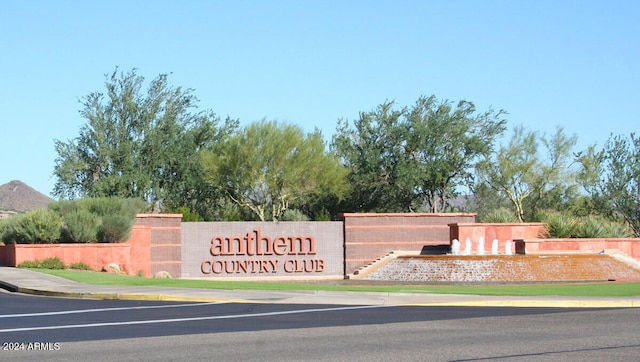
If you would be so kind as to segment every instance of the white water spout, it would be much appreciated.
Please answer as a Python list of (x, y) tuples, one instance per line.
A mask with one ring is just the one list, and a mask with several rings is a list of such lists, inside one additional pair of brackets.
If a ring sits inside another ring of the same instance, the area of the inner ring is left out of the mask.
[(497, 255), (498, 253), (498, 239), (494, 239), (492, 243), (491, 252), (492, 255)]
[(471, 242), (470, 238), (467, 238), (466, 241), (465, 249), (463, 253), (463, 255), (470, 255), (471, 253)]
[(485, 254), (484, 245), (485, 242), (484, 237), (480, 237), (478, 240), (477, 245), (477, 254), (479, 255), (483, 255)]
[(452, 254), (455, 255), (459, 255), (460, 253), (460, 243), (457, 239), (453, 239), (451, 249)]
[(505, 254), (508, 255), (512, 255), (512, 242), (511, 240), (507, 240), (505, 246)]

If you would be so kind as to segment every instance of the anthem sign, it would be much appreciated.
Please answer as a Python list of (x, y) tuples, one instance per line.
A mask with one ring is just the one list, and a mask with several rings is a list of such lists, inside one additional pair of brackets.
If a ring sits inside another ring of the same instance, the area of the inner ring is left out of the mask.
[(213, 278), (236, 277), (270, 277), (274, 276), (293, 277), (317, 277), (342, 276), (344, 272), (343, 267), (343, 227), (341, 222), (216, 222), (207, 223), (182, 223), (182, 277), (209, 277)]

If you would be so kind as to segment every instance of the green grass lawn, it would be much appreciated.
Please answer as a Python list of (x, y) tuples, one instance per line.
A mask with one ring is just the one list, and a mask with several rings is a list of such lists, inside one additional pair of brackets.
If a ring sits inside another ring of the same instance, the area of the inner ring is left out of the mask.
[(619, 283), (615, 282), (601, 283), (555, 284), (486, 285), (420, 284), (407, 284), (387, 282), (383, 284), (352, 280), (340, 280), (308, 282), (235, 281), (213, 280), (160, 279), (118, 275), (94, 272), (67, 270), (30, 269), (36, 271), (51, 274), (78, 282), (99, 285), (148, 286), (191, 288), (220, 289), (232, 290), (237, 289), (252, 290), (335, 291), (349, 291), (403, 293), (462, 294), (508, 296), (546, 296), (550, 295), (567, 296), (640, 296), (640, 283)]

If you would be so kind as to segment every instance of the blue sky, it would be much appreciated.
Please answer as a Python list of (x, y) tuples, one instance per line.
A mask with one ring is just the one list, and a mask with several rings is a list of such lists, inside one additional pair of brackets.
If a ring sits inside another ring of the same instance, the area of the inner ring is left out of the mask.
[(211, 109), (222, 117), (238, 118), (244, 124), (264, 118), (297, 124), (309, 132), (318, 126), (328, 140), (334, 132), (339, 118), (351, 119), (387, 100), (395, 100), (399, 106), (410, 106), (423, 94), (454, 101), (465, 99), (475, 103), (479, 111), (505, 109), (510, 127), (522, 125), (528, 129), (552, 134), (558, 125), (579, 137), (578, 150), (594, 143), (602, 145), (611, 134), (628, 134), (637, 130), (640, 87), (640, 1), (518, 1), (476, 0), (458, 1), (304, 0), (282, 1), (173, 1), (151, 0), (56, 1), (4, 0), (0, 6), (0, 185), (13, 180), (22, 180), (42, 193), (49, 194), (56, 180), (52, 177), (55, 161), (54, 138), (65, 141), (76, 137), (85, 121), (79, 114), (80, 98), (92, 92), (104, 90), (104, 74), (134, 68), (149, 81), (161, 73), (171, 73), (170, 84), (193, 89), (202, 109)]

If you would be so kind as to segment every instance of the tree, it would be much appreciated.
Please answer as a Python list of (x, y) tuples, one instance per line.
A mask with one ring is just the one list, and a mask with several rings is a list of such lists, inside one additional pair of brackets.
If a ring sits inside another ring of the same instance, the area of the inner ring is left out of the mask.
[[(577, 141), (576, 135), (570, 136), (565, 135), (562, 128), (558, 128), (552, 138), (547, 138), (534, 131), (527, 131), (520, 126), (515, 128), (508, 145), (501, 147), (493, 158), (487, 159), (478, 164), (477, 171), (480, 180), (510, 201), (520, 222), (532, 217), (542, 206), (559, 208), (561, 202), (574, 196), (576, 187), (575, 180), (575, 172), (571, 169), (570, 158), (573, 148)], [(538, 151), (541, 142), (547, 151), (547, 159), (543, 158)]]
[(312, 198), (334, 195), (341, 198), (347, 191), (346, 171), (336, 157), (325, 151), (325, 145), (320, 132), (316, 131), (305, 135), (301, 127), (263, 120), (249, 125), (240, 132), (228, 137), (213, 150), (203, 153), (202, 158), (206, 176), (211, 185), (221, 188), (232, 201), (241, 207), (250, 209), (260, 221), (264, 221), (270, 218), (274, 221), (279, 220), (292, 203), (301, 204)]
[(491, 110), (478, 114), (473, 103), (466, 101), (459, 101), (455, 107), (448, 101), (440, 102), (434, 97), (420, 97), (408, 114), (409, 131), (406, 149), (409, 158), (410, 168), (413, 172), (408, 175), (415, 178), (412, 183), (421, 201), (427, 205), (430, 212), (441, 212), (445, 210), (451, 197), (457, 196), (456, 187), (461, 186), (470, 186), (472, 181), (471, 169), (480, 161), (491, 155), (495, 138), (504, 132), (506, 120), (500, 118), (505, 112), (495, 112)]
[(483, 158), (489, 156), (495, 138), (504, 131), (506, 121), (500, 118), (503, 113), (490, 111), (478, 114), (472, 102), (461, 101), (456, 104), (448, 101), (439, 101), (432, 96), (419, 98), (414, 107), (395, 110), (393, 101), (384, 103), (374, 110), (360, 115), (351, 128), (348, 121), (341, 120), (333, 141), (333, 147), (350, 171), (349, 177), (353, 187), (349, 205), (352, 210), (363, 211), (414, 211), (424, 208), (432, 212), (442, 212), (447, 208), (450, 198), (456, 195), (458, 186), (469, 184), (472, 175), (470, 170)]
[(402, 182), (409, 180), (403, 176), (409, 172), (405, 149), (407, 132), (406, 126), (403, 122), (405, 110), (393, 110), (394, 102), (386, 102), (369, 112), (361, 112), (358, 119), (353, 122), (353, 128), (348, 120), (340, 119), (336, 133), (333, 138), (332, 148), (349, 171), (349, 182), (352, 186), (352, 191), (345, 206), (348, 211), (380, 211), (395, 212), (413, 210), (415, 197), (411, 185)]
[(586, 152), (578, 153), (577, 158), (582, 167), (580, 174), (580, 181), (592, 198), (595, 208), (611, 218), (622, 217), (632, 230), (636, 237), (640, 237), (640, 140), (632, 132), (629, 137), (621, 136), (611, 136), (602, 150), (596, 150), (595, 145), (590, 146)]
[(80, 113), (88, 122), (81, 127), (79, 137), (65, 142), (56, 139), (55, 148), (57, 155), (54, 173), (57, 179), (53, 194), (63, 198), (114, 196), (140, 198), (148, 201), (153, 209), (190, 206), (206, 191), (197, 184), (201, 173), (198, 153), (235, 128), (238, 122), (227, 118), (222, 126), (220, 119), (211, 111), (194, 112), (198, 102), (191, 89), (174, 88), (168, 84), (168, 75), (162, 74), (152, 80), (147, 90), (143, 92), (144, 78), (136, 74), (136, 69), (123, 73), (116, 70), (110, 75), (105, 75), (106, 93), (94, 92), (81, 99), (82, 108)]

